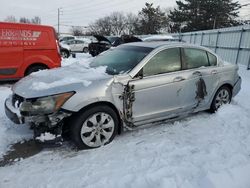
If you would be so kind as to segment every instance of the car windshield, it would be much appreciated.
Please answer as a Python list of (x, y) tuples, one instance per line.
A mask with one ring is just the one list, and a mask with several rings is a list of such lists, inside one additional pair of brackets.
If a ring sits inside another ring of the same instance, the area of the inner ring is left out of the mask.
[(112, 43), (116, 40), (120, 38), (118, 37), (105, 37)]
[(119, 47), (109, 50), (104, 53), (99, 55), (90, 63), (90, 67), (94, 67), (105, 66), (107, 67), (106, 72), (107, 74), (114, 75), (125, 73), (129, 72), (131, 70), (147, 55), (153, 50), (152, 48), (135, 46), (119, 46)]

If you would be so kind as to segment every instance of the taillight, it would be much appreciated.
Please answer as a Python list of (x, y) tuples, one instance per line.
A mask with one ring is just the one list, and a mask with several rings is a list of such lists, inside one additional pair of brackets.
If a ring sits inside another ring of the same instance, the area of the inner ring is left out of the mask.
[(56, 40), (56, 44), (58, 53), (60, 56), (60, 49), (59, 45), (58, 40)]

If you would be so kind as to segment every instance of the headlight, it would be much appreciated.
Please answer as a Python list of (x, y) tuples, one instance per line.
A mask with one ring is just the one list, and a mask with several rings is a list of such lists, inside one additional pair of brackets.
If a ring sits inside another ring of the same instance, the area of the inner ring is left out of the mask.
[(51, 96), (39, 98), (34, 100), (26, 101), (23, 102), (20, 107), (20, 111), (22, 115), (27, 115), (44, 114), (49, 114), (57, 111), (74, 93), (75, 92), (67, 92), (69, 93), (65, 93)]

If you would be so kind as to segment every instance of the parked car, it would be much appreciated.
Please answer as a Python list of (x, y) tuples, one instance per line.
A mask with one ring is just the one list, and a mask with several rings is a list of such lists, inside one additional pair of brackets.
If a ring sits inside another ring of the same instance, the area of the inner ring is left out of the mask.
[(111, 47), (115, 47), (122, 44), (127, 43), (134, 42), (138, 42), (142, 41), (142, 40), (138, 38), (131, 35), (123, 35), (120, 37), (114, 36), (106, 37), (98, 35), (94, 35), (97, 41), (89, 44), (89, 53), (93, 56), (95, 56), (111, 48)]
[(33, 72), (43, 69), (48, 69), (62, 66), (61, 65), (61, 59), (55, 31), (53, 27), (40, 25), (29, 24), (11, 23), (0, 22), (0, 80), (14, 80), (19, 79)]
[[(121, 45), (97, 56), (88, 66), (81, 69), (80, 65), (37, 73), (23, 79), (14, 85), (12, 95), (5, 102), (6, 115), (15, 123), (29, 123), (36, 133), (49, 132), (60, 134), (69, 129), (71, 138), (80, 149), (95, 148), (111, 142), (117, 134), (122, 132), (123, 128), (132, 129), (137, 126), (167, 119), (180, 117), (204, 110), (216, 111), (221, 105), (229, 103), (234, 96), (239, 92), (241, 85), (241, 79), (237, 72), (239, 66), (224, 62), (210, 50), (206, 48), (182, 43), (150, 42), (142, 42)], [(65, 75), (69, 75), (65, 80)]]
[(59, 37), (59, 42), (62, 42), (70, 40), (74, 40), (75, 38), (75, 36), (69, 35), (65, 36), (63, 36)]
[(68, 58), (69, 57), (71, 53), (71, 49), (69, 45), (62, 43), (59, 44), (59, 45), (61, 57), (64, 58)]
[(88, 47), (89, 43), (85, 42), (87, 41), (76, 39), (72, 39), (74, 40), (70, 40), (62, 42), (63, 44), (67, 44), (70, 48), (72, 53), (73, 52), (81, 52), (88, 53)]
[(112, 46), (111, 42), (105, 37), (103, 36), (97, 35), (93, 35), (93, 37), (97, 40), (95, 41), (90, 43), (88, 47), (89, 53), (90, 54), (94, 57), (95, 56), (111, 48)]

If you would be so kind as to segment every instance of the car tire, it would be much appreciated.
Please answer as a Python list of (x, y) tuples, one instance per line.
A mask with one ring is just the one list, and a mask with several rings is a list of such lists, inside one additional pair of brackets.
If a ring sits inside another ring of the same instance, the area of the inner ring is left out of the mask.
[(89, 52), (89, 54), (93, 57), (95, 57), (95, 54), (93, 52)]
[(42, 65), (35, 65), (30, 67), (26, 70), (25, 75), (25, 76), (29, 75), (34, 72), (37, 72), (38, 71), (47, 69), (47, 67)]
[(90, 108), (81, 113), (81, 111), (75, 116), (70, 119), (72, 119), (70, 127), (70, 135), (71, 139), (77, 147), (79, 149), (90, 149), (97, 148), (101, 146), (109, 143), (113, 140), (116, 135), (118, 131), (119, 122), (118, 117), (115, 111), (111, 107), (104, 105), (99, 105)]
[(68, 51), (64, 50), (63, 50), (60, 52), (62, 57), (64, 58), (68, 58), (70, 55), (70, 53)]
[(86, 47), (83, 48), (83, 53), (88, 53), (88, 48)]
[(223, 86), (219, 88), (216, 93), (213, 100), (211, 105), (210, 110), (212, 113), (216, 112), (223, 104), (227, 104), (231, 102), (232, 96), (232, 92), (230, 88), (226, 86)]

